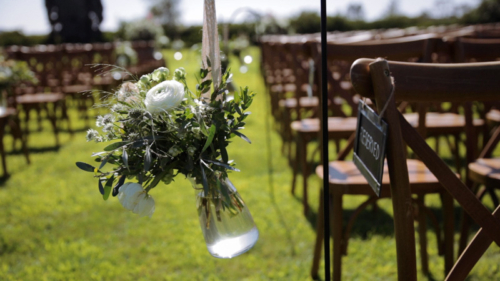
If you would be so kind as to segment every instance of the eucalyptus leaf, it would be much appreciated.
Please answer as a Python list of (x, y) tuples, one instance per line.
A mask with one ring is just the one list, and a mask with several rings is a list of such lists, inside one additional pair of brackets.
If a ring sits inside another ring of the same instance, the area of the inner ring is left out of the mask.
[(114, 179), (114, 175), (112, 175), (106, 182), (105, 187), (104, 185), (104, 190), (103, 199), (106, 200), (108, 199), (111, 192), (112, 186)]
[(109, 156), (104, 158), (103, 158), (99, 167), (99, 170), (101, 170), (106, 164), (108, 162)]
[(210, 128), (209, 129), (208, 133), (209, 133), (207, 140), (202, 150), (202, 153), (209, 147), (212, 142), (216, 132), (216, 126), (212, 124)]
[(243, 115), (243, 114), (239, 106), (240, 105), (235, 105), (234, 107), (236, 111), (237, 111), (240, 116)]
[(149, 189), (147, 190), (154, 188), (160, 181), (169, 171), (170, 170), (166, 169), (163, 171), (158, 175), (157, 174), (146, 189)]
[(233, 131), (232, 133), (233, 133), (241, 138), (251, 144), (251, 143), (250, 139), (243, 134), (237, 131)]
[(144, 158), (144, 171), (147, 172), (149, 171), (151, 164), (152, 158), (151, 160), (151, 155), (150, 146), (147, 146)]
[(204, 159), (204, 161), (220, 166), (233, 171), (240, 172), (240, 170), (229, 165), (218, 161)]
[(227, 151), (225, 147), (225, 140), (221, 137), (219, 137), (218, 142), (221, 155), (223, 162), (226, 163), (228, 162), (228, 155)]
[(113, 188), (112, 192), (112, 196), (114, 197), (118, 194), (119, 190), (120, 187), (124, 184), (126, 177), (127, 176), (120, 176), (118, 181), (116, 185)]
[(128, 144), (128, 142), (116, 142), (112, 144), (111, 144), (104, 148), (105, 151), (112, 151), (123, 146)]
[(102, 194), (100, 195), (104, 195), (104, 187), (103, 187), (101, 179), (99, 179), (98, 182), (99, 192)]
[(129, 169), (128, 162), (128, 155), (127, 151), (125, 147), (123, 147), (122, 158), (124, 166), (128, 169)]
[(82, 170), (85, 171), (90, 172), (94, 172), (96, 168), (89, 164), (82, 162), (76, 162), (76, 166)]

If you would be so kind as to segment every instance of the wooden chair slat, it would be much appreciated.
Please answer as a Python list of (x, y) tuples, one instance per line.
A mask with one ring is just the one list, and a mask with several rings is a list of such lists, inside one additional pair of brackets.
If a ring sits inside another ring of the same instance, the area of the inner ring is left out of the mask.
[(500, 220), (494, 218), (486, 207), (477, 199), (475, 195), (449, 168), (444, 162), (428, 145), (423, 138), (420, 137), (418, 133), (406, 120), (401, 114), (399, 117), (404, 140), (410, 147), (420, 158), (448, 191), (460, 204), (464, 209), (495, 241), (500, 246)]
[[(420, 63), (417, 70), (412, 63), (391, 61), (391, 68), (390, 73), (394, 78), (396, 85), (395, 95), (396, 101), (425, 102), (438, 102), (443, 101), (456, 102), (477, 101), (475, 100), (488, 101), (497, 101), (499, 98), (498, 93), (499, 85), (497, 73), (500, 71), (500, 66), (499, 62), (477, 63), (443, 64), (434, 64)], [(372, 82), (368, 67), (368, 65), (374, 61), (373, 59), (359, 59), (352, 65), (351, 72), (351, 78), (353, 82), (353, 86), (357, 93), (367, 98), (374, 98)], [(459, 71), (465, 67), (467, 71)]]
[[(480, 229), (467, 247), (458, 259), (451, 271), (449, 273), (445, 280), (464, 280), (479, 260), (489, 247), (493, 241), (484, 229)], [(495, 218), (500, 219), (500, 206), (498, 206), (494, 212), (493, 215)]]

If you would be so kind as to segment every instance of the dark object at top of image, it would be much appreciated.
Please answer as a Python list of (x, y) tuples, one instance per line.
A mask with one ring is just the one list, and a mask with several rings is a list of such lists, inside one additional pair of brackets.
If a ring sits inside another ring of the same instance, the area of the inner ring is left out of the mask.
[(45, 0), (45, 4), (50, 24), (52, 29), (48, 40), (49, 43), (87, 43), (101, 41), (102, 35), (99, 26), (103, 19), (103, 8), (101, 0)]

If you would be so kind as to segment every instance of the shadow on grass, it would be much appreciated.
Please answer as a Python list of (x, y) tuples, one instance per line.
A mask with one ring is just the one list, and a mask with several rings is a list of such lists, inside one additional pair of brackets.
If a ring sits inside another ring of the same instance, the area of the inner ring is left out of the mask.
[(91, 128), (84, 126), (85, 127), (76, 128), (72, 128), (71, 132), (68, 128), (60, 129), (59, 130), (60, 133), (72, 133), (70, 132), (76, 133), (85, 132), (89, 129)]
[[(392, 216), (380, 208), (372, 209), (374, 207), (368, 207), (362, 211), (356, 219), (350, 233), (350, 237), (359, 237), (363, 239), (367, 239), (372, 234), (384, 236), (394, 236), (394, 229)], [(316, 231), (318, 220), (318, 213), (310, 210), (307, 219), (311, 227)], [(343, 209), (343, 218), (342, 225), (345, 232), (345, 228), (349, 220), (355, 211), (354, 209)], [(295, 197), (296, 200), (301, 201), (301, 198)]]
[[(354, 222), (350, 235), (352, 237), (358, 237), (363, 239), (367, 239), (372, 234), (384, 236), (393, 236), (394, 232), (393, 217), (382, 209), (378, 208), (373, 209), (373, 205), (361, 211), (359, 215)], [(461, 222), (463, 209), (459, 206), (455, 206), (453, 211), (454, 213), (454, 233), (460, 233)], [(431, 207), (427, 206), (439, 223), (442, 229), (443, 213), (441, 208), (437, 207)], [(316, 226), (318, 222), (318, 213), (310, 210), (307, 219), (311, 227), (316, 231)], [(342, 225), (345, 232), (345, 228), (349, 220), (355, 211), (355, 209), (343, 209), (343, 220)], [(479, 226), (472, 221), (469, 233), (474, 233), (479, 230)], [(435, 233), (436, 229), (428, 217), (427, 220), (427, 229)], [(297, 201), (302, 202), (301, 198), (296, 196), (294, 197)]]
[(4, 175), (0, 177), (0, 187), (2, 187), (3, 188), (10, 177), (9, 173), (8, 175)]
[[(29, 153), (36, 153), (53, 152), (57, 152), (60, 150), (61, 146), (59, 145), (60, 146), (42, 147), (32, 148), (28, 148)], [(21, 149), (14, 149), (16, 150), (12, 150), (6, 153), (8, 155), (20, 155), (24, 154), (24, 151)]]

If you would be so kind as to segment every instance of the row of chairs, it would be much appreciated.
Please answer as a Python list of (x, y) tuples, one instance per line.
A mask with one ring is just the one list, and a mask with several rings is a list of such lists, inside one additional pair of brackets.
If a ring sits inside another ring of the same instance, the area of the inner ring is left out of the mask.
[[(89, 108), (96, 102), (96, 98), (103, 99), (123, 80), (149, 73), (161, 66), (166, 66), (161, 54), (155, 53), (153, 42), (139, 41), (132, 43), (132, 47), (136, 51), (138, 60), (137, 65), (130, 65), (125, 69), (116, 67), (115, 44), (109, 43), (79, 44), (39, 45), (33, 47), (21, 46), (11, 46), (5, 50), (8, 57), (17, 60), (25, 61), (34, 73), (39, 83), (34, 84), (23, 83), (8, 89), (7, 110), (0, 116), (0, 120), (6, 120), (4, 124), (9, 124), (14, 137), (14, 144), (20, 139), (28, 162), (29, 158), (26, 146), (31, 116), (32, 111), (37, 112), (38, 130), (42, 129), (42, 113), (49, 120), (52, 127), (55, 139), (55, 145), (59, 147), (59, 132), (61, 128), (61, 122), (66, 122), (67, 129), (73, 136), (73, 131), (68, 113), (67, 107), (73, 105), (78, 109), (81, 118), (86, 119), (86, 127), (89, 127)], [(2, 142), (0, 148), (4, 170), (4, 175), (7, 175), (6, 161)], [(24, 114), (24, 127), (22, 131), (19, 127), (20, 122), (18, 112), (19, 108)], [(0, 122), (0, 139), (3, 140), (4, 126)]]
[[(347, 254), (347, 241), (354, 221), (362, 210), (375, 202), (376, 198), (362, 176), (351, 161), (343, 161), (352, 148), (356, 123), (357, 106), (360, 96), (356, 94), (350, 81), (350, 66), (359, 57), (383, 57), (394, 60), (414, 62), (445, 63), (492, 60), (499, 58), (500, 39), (480, 39), (475, 37), (491, 37), (499, 31), (495, 25), (442, 29), (430, 34), (416, 30), (392, 30), (388, 33), (370, 31), (345, 34), (332, 34), (328, 36), (328, 103), (330, 111), (328, 122), (328, 139), (335, 142), (338, 154), (337, 160), (329, 166), (330, 183), (333, 199), (334, 279), (341, 280), (341, 256)], [(318, 117), (320, 48), (317, 35), (268, 37), (262, 39), (262, 71), (270, 97), (272, 111), (277, 128), (283, 140), (283, 152), (288, 158), (293, 171), (292, 193), (295, 192), (296, 177), (301, 171), (303, 180), (303, 197), (304, 213), (308, 212), (307, 179), (311, 170), (307, 149), (310, 142), (318, 138), (320, 125)], [(472, 162), (476, 156), (478, 133), (483, 132), (485, 144), (488, 139), (489, 129), (486, 125), (485, 116), (495, 103), (481, 103), (480, 119), (472, 119), (472, 105), (454, 103), (446, 110), (441, 103), (424, 103), (404, 102), (399, 105), (401, 111), (406, 113), (405, 118), (423, 137), (436, 136), (445, 136), (453, 153), (457, 173), (461, 172), (461, 160), (458, 147), (462, 132), (467, 128), (467, 163)], [(453, 201), (438, 181), (419, 160), (408, 160), (407, 164), (411, 168), (410, 179), (416, 208), (415, 217), (419, 223), (422, 264), (422, 270), (428, 275), (426, 244), (426, 214), (430, 217), (437, 231), (440, 253), (445, 255), (445, 271), (448, 272), (453, 264)], [(351, 195), (368, 195), (368, 199), (356, 209), (345, 228), (342, 223), (342, 196)], [(439, 223), (425, 205), (424, 195), (438, 193), (443, 202), (444, 220), (443, 226), (444, 238), (441, 233)], [(316, 278), (323, 236), (322, 224), (318, 223), (314, 260), (311, 275)], [(389, 177), (385, 176), (382, 197), (389, 197)], [(341, 139), (348, 139), (347, 143), (341, 151), (340, 144)], [(318, 222), (322, 221), (322, 206), (320, 206)], [(322, 166), (316, 169), (317, 175), (322, 176)], [(459, 106), (464, 109), (465, 115), (459, 115)], [(439, 151), (439, 139), (434, 150)], [(291, 150), (294, 144), (296, 153)]]

